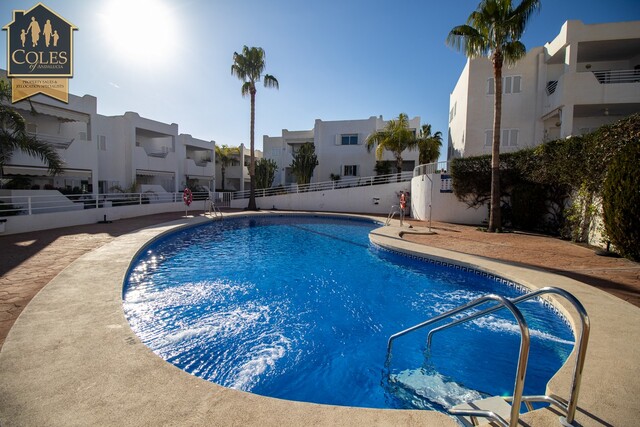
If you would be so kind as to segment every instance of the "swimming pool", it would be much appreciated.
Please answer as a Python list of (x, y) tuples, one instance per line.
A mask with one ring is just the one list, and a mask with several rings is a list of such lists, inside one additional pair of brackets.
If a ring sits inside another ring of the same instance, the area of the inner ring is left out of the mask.
[[(370, 245), (367, 233), (380, 225), (370, 221), (304, 216), (280, 216), (226, 220), (175, 232), (154, 242), (136, 258), (124, 285), (124, 310), (135, 333), (159, 356), (188, 372), (225, 386), (280, 398), (330, 404), (384, 408), (419, 408), (442, 409), (474, 396), (511, 394), (519, 341), (517, 327), (505, 313), (479, 319), (472, 325), (443, 332), (435, 340), (432, 354), (424, 353), (425, 336), (417, 332), (396, 342), (390, 374), (403, 385), (389, 387), (385, 366), (386, 340), (393, 333), (486, 293), (497, 292), (508, 297), (518, 295), (520, 290), (483, 275), (420, 261)], [(521, 305), (532, 332), (532, 346), (525, 394), (543, 394), (547, 380), (559, 369), (573, 347), (573, 334), (563, 320), (537, 301)]]

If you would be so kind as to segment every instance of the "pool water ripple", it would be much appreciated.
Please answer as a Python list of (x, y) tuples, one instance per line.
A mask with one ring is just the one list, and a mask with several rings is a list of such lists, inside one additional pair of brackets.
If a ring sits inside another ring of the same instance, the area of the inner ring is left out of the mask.
[[(520, 295), (518, 290), (483, 276), (413, 259), (375, 247), (368, 242), (368, 232), (380, 225), (370, 221), (300, 216), (231, 219), (178, 231), (151, 243), (133, 262), (123, 290), (124, 311), (134, 331), (156, 354), (187, 372), (224, 386), (287, 399), (329, 404), (383, 408), (419, 408), (442, 409), (474, 396), (511, 394), (519, 341), (516, 324), (506, 313), (498, 312), (466, 325), (436, 334), (431, 355), (425, 349), (426, 330), (409, 335), (396, 341), (390, 371), (385, 369), (386, 341), (391, 334), (492, 291), (510, 297)], [(532, 346), (525, 393), (543, 394), (546, 383), (565, 361), (573, 346), (572, 332), (563, 320), (540, 302), (521, 304), (532, 332)]]

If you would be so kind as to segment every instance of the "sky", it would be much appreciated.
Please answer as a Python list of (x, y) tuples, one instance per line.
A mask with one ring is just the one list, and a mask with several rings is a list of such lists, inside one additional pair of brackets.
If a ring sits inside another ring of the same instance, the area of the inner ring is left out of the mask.
[[(98, 98), (98, 113), (109, 116), (134, 111), (146, 118), (179, 125), (179, 132), (230, 146), (249, 144), (250, 100), (241, 96), (241, 83), (230, 71), (234, 51), (241, 52), (244, 45), (262, 47), (266, 55), (266, 72), (278, 78), (280, 90), (258, 86), (256, 101), (256, 148), (262, 148), (262, 135), (279, 136), (282, 129), (308, 130), (313, 128), (315, 119), (330, 120), (365, 119), (375, 115), (390, 119), (403, 113), (429, 124), (447, 140), (449, 97), (466, 62), (466, 56), (444, 44), (447, 34), (454, 26), (464, 24), (479, 0), (454, 0), (439, 2), (424, 0), (52, 0), (42, 0), (45, 5), (78, 27), (74, 37), (74, 74), (69, 83), (70, 93), (81, 96), (87, 93)], [(529, 50), (555, 38), (565, 20), (581, 20), (588, 24), (640, 20), (640, 0), (542, 0), (541, 11), (531, 17), (522, 41)], [(0, 22), (4, 26), (11, 21), (13, 10), (27, 10), (36, 5), (36, 0), (1, 0), (0, 5)], [(1, 68), (6, 69), (6, 31), (0, 47)]]

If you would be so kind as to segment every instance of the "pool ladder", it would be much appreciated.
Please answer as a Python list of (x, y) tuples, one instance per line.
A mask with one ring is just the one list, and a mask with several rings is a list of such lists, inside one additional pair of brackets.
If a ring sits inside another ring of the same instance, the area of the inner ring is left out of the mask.
[(405, 214), (403, 209), (400, 209), (399, 205), (392, 205), (389, 214), (385, 223), (386, 227), (390, 225), (391, 221), (396, 214), (398, 214), (400, 221), (400, 225), (402, 228)]
[[(513, 395), (509, 397), (495, 397), (458, 405), (449, 409), (449, 413), (456, 416), (466, 426), (477, 426), (477, 417), (487, 418), (504, 427), (514, 427), (518, 425), (521, 404), (524, 403), (529, 411), (533, 410), (532, 402), (544, 402), (558, 406), (567, 414), (558, 420), (565, 426), (574, 425), (574, 421), (590, 330), (589, 318), (582, 304), (571, 294), (565, 290), (553, 287), (545, 287), (513, 299), (509, 299), (493, 294), (484, 296), (392, 335), (388, 341), (386, 365), (390, 372), (391, 353), (393, 342), (397, 338), (442, 320), (449, 319), (456, 315), (492, 300), (499, 303), (484, 310), (470, 313), (463, 317), (454, 319), (449, 323), (433, 328), (427, 335), (427, 348), (430, 352), (433, 335), (437, 332), (462, 324), (504, 308), (510, 311), (518, 323), (521, 335), (518, 363)], [(562, 297), (572, 304), (580, 317), (581, 323), (574, 374), (568, 404), (553, 397), (544, 395), (536, 396), (522, 396), (530, 346), (529, 328), (521, 312), (516, 306), (522, 302), (546, 294), (554, 294)], [(507, 416), (510, 421), (505, 421)]]
[(215, 217), (221, 216), (220, 217), (222, 220), (223, 216), (221, 211), (216, 205), (212, 198), (207, 198), (205, 202), (206, 203), (206, 207), (207, 215)]

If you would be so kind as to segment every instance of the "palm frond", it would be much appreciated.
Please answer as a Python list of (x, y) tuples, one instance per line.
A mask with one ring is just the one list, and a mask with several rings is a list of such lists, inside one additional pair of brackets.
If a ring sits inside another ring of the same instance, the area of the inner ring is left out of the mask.
[(279, 83), (277, 79), (273, 76), (267, 73), (264, 77), (264, 86), (267, 87), (273, 87), (277, 89), (279, 89)]
[(526, 48), (522, 42), (518, 41), (513, 41), (503, 45), (502, 48), (504, 62), (511, 65), (515, 64), (519, 59), (523, 58), (526, 54)]

